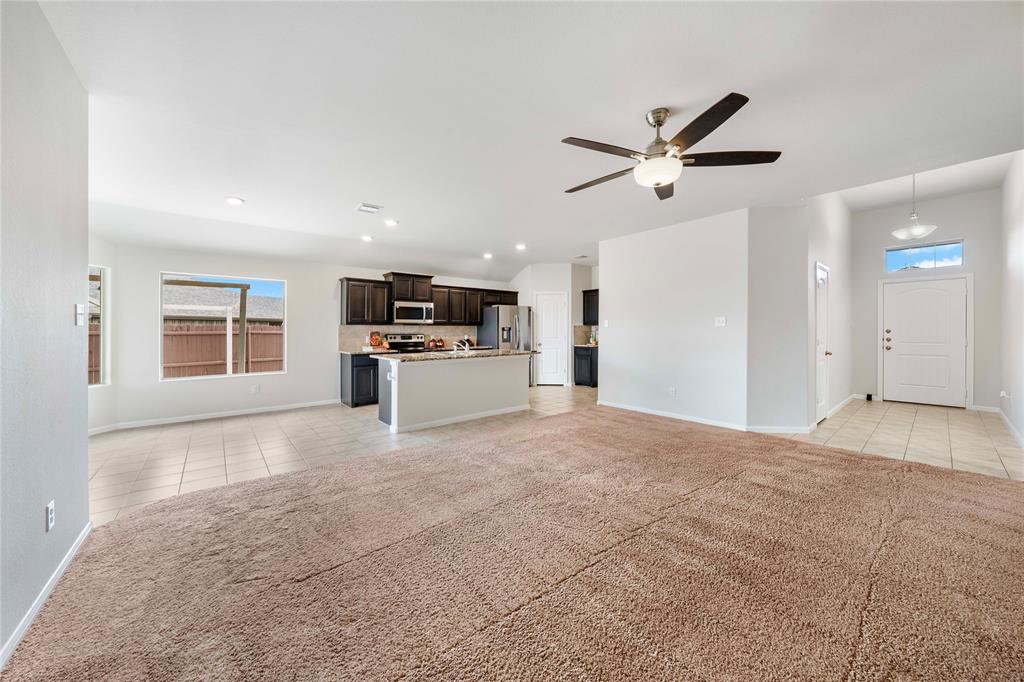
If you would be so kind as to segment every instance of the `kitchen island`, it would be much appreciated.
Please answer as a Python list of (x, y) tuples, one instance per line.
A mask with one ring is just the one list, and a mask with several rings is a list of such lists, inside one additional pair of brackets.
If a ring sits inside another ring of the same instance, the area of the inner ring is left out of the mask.
[(379, 361), (378, 396), (379, 420), (387, 425), (394, 434), (529, 409), (529, 359), (533, 352), (513, 350), (462, 350), (416, 353), (383, 354), (370, 356)]

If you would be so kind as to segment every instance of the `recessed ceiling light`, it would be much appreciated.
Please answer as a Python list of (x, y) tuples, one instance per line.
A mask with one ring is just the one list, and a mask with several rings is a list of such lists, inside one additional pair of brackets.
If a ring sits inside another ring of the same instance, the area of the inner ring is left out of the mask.
[(386, 219), (384, 222), (386, 226), (390, 227), (394, 227), (398, 226), (399, 222), (397, 220), (391, 219)]
[(519, 243), (515, 245), (516, 250), (520, 251), (524, 251), (526, 249), (526, 245), (522, 243)]
[(364, 235), (360, 238), (365, 242), (369, 242), (373, 241), (373, 237), (369, 235)]
[(229, 205), (239, 206), (245, 203), (245, 199), (235, 196), (226, 196), (225, 200)]
[(381, 206), (364, 203), (362, 203), (357, 206), (356, 211), (371, 214), (375, 214), (382, 210)]
[(489, 252), (483, 254), (483, 258), (487, 259), (491, 259), (493, 258), (493, 254)]

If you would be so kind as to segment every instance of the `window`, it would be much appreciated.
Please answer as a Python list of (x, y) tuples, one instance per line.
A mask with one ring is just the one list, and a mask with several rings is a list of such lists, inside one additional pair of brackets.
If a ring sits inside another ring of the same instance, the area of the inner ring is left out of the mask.
[(963, 241), (952, 242), (886, 249), (886, 270), (890, 273), (899, 271), (936, 268), (954, 266), (959, 266), (963, 264)]
[(161, 309), (162, 343), (160, 377), (165, 380), (276, 372), (285, 372), (285, 282), (277, 280), (170, 273), (161, 273)]
[(89, 266), (88, 274), (88, 385), (97, 385), (107, 383), (107, 341), (105, 298), (107, 281), (106, 268), (94, 266)]

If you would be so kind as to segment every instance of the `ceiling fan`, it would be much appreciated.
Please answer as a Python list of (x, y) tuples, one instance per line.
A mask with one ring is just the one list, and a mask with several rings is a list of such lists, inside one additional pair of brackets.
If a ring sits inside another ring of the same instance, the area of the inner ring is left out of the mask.
[(628, 174), (632, 172), (637, 183), (646, 187), (653, 187), (658, 198), (662, 200), (673, 197), (673, 184), (680, 175), (684, 166), (727, 166), (772, 163), (780, 157), (781, 151), (737, 151), (690, 153), (684, 153), (725, 122), (749, 101), (749, 97), (736, 93), (730, 93), (701, 114), (667, 142), (661, 138), (660, 131), (671, 112), (662, 106), (646, 113), (646, 122), (657, 131), (655, 138), (642, 153), (614, 145), (569, 136), (561, 142), (597, 151), (633, 159), (638, 162), (635, 166), (598, 178), (566, 190), (566, 193), (573, 193)]

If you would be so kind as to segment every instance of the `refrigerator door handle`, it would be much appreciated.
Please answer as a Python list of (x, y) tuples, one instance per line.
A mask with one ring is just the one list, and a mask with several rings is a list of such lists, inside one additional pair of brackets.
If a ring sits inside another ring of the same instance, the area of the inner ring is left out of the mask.
[(514, 318), (514, 350), (520, 350), (520, 328), (519, 317), (517, 313)]

